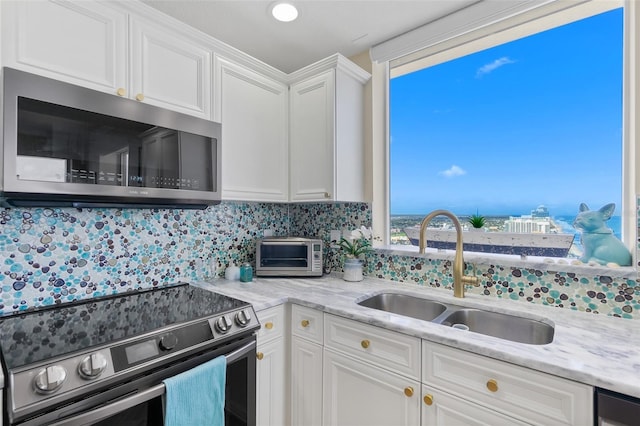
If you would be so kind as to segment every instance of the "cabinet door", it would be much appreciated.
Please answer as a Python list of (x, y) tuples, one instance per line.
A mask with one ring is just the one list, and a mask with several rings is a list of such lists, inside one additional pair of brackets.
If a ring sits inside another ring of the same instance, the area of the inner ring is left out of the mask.
[(313, 426), (322, 424), (322, 362), (323, 350), (322, 346), (295, 336), (292, 338), (291, 367), (291, 391), (292, 425), (298, 425)]
[(334, 150), (335, 134), (335, 71), (331, 70), (317, 76), (292, 85), (290, 91), (290, 138), (291, 167), (290, 188), (292, 201), (326, 201), (334, 198), (334, 186), (335, 154)]
[(2, 39), (3, 65), (101, 91), (115, 94), (118, 89), (126, 86), (127, 75), (126, 14), (115, 9), (102, 2), (52, 0), (50, 1), (18, 1), (2, 2)]
[(287, 86), (220, 57), (216, 57), (214, 65), (215, 75), (215, 84), (214, 121), (222, 122), (222, 153), (224, 166), (222, 170), (222, 198), (229, 200), (268, 201), (288, 201), (288, 139), (287, 122), (288, 96)]
[(147, 103), (210, 120), (211, 90), (211, 59), (209, 50), (176, 31), (172, 31), (163, 26), (132, 17), (130, 25), (131, 61), (131, 83), (128, 97)]
[(381, 368), (377, 368), (353, 358), (325, 349), (324, 354), (323, 413), (323, 424), (330, 426), (353, 426), (360, 425), (372, 426), (376, 425), (413, 426), (420, 424), (420, 384), (415, 381), (390, 372)]
[(457, 349), (423, 340), (423, 383), (433, 386), (463, 398), (534, 425), (547, 426), (553, 425), (564, 426), (570, 425), (577, 426), (588, 424), (593, 420), (593, 388), (587, 385)]
[(523, 426), (527, 424), (498, 413), (476, 404), (470, 402), (447, 393), (423, 386), (422, 391), (422, 405), (421, 426)]
[(284, 424), (286, 402), (285, 393), (285, 356), (284, 339), (280, 338), (264, 344), (258, 343), (257, 352), (256, 375), (256, 413), (257, 425), (262, 426), (280, 426)]

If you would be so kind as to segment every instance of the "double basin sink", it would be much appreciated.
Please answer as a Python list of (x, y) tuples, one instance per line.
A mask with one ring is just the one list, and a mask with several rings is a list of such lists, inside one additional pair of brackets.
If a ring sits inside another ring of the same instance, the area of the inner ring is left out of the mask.
[(400, 293), (383, 293), (368, 298), (358, 303), (362, 306), (426, 321), (495, 337), (515, 342), (538, 345), (552, 343), (554, 335), (554, 327), (543, 322), (528, 318), (471, 308), (467, 308)]

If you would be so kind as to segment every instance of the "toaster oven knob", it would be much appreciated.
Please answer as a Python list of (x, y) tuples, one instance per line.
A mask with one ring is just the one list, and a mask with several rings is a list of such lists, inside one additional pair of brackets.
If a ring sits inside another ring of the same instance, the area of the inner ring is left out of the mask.
[(63, 366), (54, 365), (41, 369), (36, 375), (34, 379), (34, 385), (36, 393), (45, 394), (51, 394), (60, 388), (66, 379), (66, 370)]
[(215, 323), (215, 327), (216, 329), (219, 333), (224, 334), (228, 332), (232, 325), (226, 316), (221, 316)]
[(243, 310), (239, 312), (235, 315), (235, 320), (238, 326), (242, 327), (246, 327), (249, 323), (251, 319), (250, 315), (247, 311)]
[(81, 377), (85, 379), (90, 380), (94, 379), (100, 376), (105, 370), (107, 366), (107, 360), (104, 355), (98, 353), (94, 353), (84, 357), (78, 366), (78, 372)]

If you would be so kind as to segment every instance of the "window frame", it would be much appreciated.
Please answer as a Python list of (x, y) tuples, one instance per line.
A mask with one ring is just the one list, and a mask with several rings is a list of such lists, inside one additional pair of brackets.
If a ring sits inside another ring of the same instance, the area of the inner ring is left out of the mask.
[(640, 177), (637, 172), (636, 164), (640, 164), (640, 150), (636, 150), (634, 140), (640, 140), (640, 40), (640, 7), (632, 0), (594, 0), (578, 3), (556, 2), (534, 10), (528, 10), (500, 20), (488, 25), (483, 24), (476, 28), (467, 28), (458, 35), (410, 54), (380, 61), (372, 60), (372, 75), (373, 152), (372, 159), (372, 222), (374, 233), (382, 238), (380, 245), (398, 251), (405, 251), (409, 254), (416, 252), (407, 246), (390, 245), (390, 178), (389, 86), (390, 78), (431, 66), (530, 35), (620, 7), (624, 7), (623, 56), (623, 136), (622, 159), (622, 206), (620, 212), (622, 220), (622, 240), (632, 253), (634, 266), (637, 261), (637, 251), (638, 225), (637, 221), (638, 199), (635, 188), (640, 188)]

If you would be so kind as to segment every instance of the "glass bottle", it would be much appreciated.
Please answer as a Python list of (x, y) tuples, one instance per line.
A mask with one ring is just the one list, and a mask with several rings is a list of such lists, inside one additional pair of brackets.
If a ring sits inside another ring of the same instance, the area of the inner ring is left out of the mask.
[(253, 270), (252, 266), (248, 263), (245, 263), (241, 265), (240, 270), (240, 281), (243, 282), (251, 282), (253, 277)]

